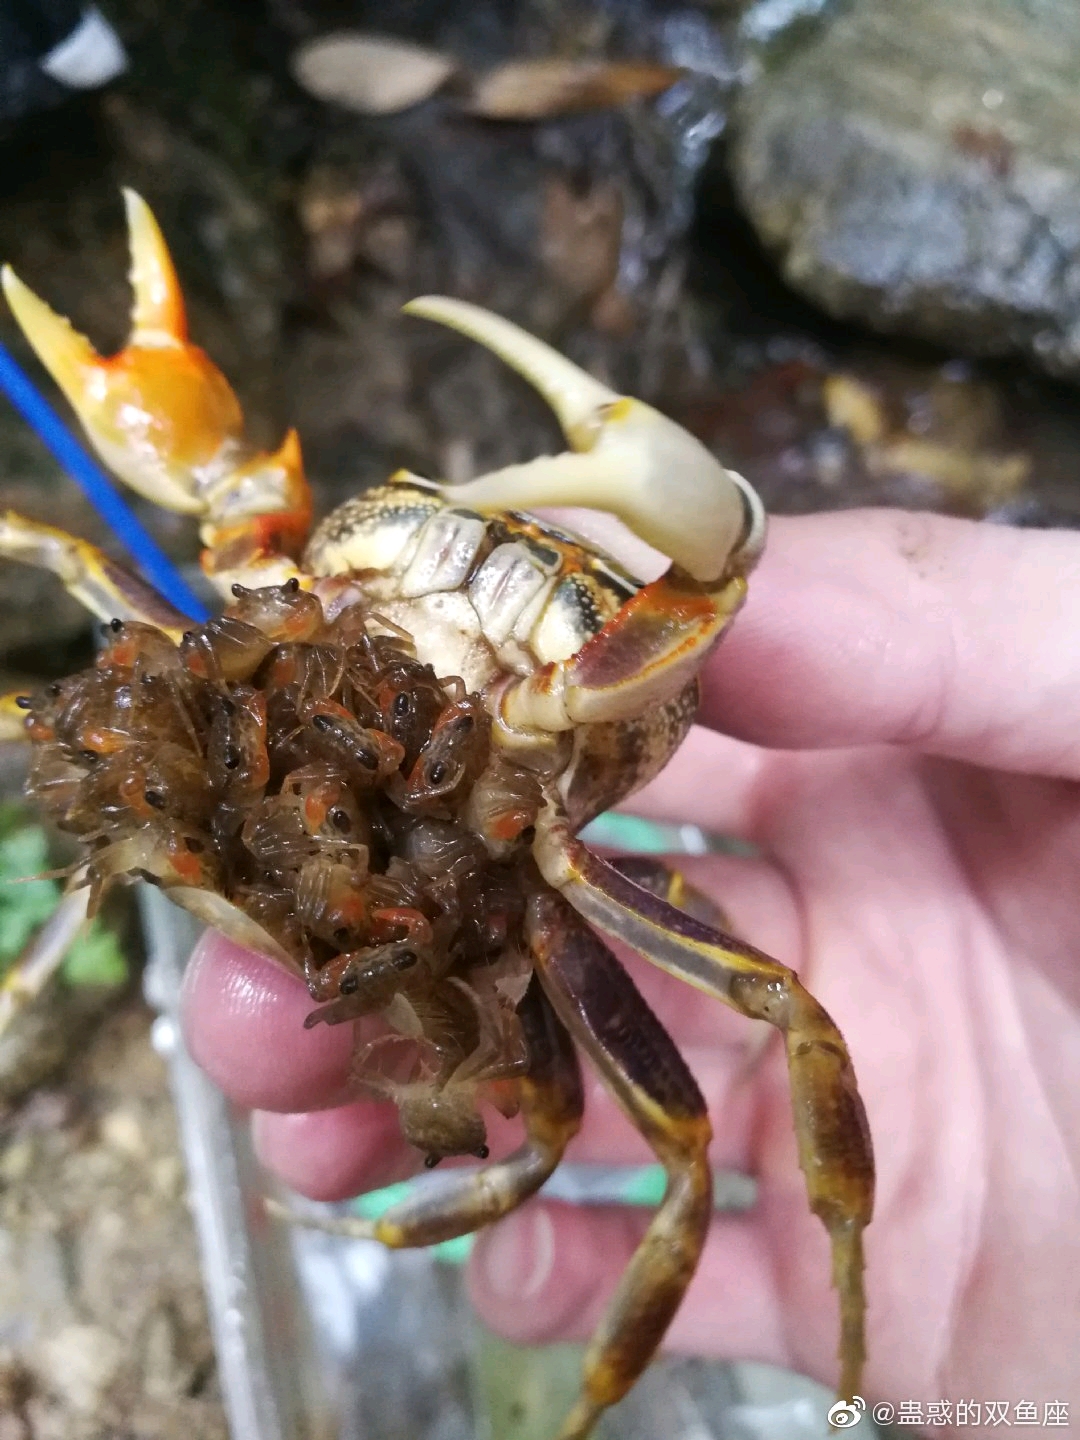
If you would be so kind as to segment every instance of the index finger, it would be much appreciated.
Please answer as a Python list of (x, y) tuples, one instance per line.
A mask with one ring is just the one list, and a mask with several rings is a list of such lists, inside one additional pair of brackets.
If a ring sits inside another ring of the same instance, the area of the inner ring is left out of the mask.
[(1070, 532), (1021, 530), (928, 514), (864, 510), (775, 520), (744, 610), (704, 670), (701, 721), (732, 735), (775, 748), (823, 748), (889, 743), (1004, 769), (1073, 778), (1080, 774), (1080, 737), (1075, 718), (1080, 697), (1080, 536)]

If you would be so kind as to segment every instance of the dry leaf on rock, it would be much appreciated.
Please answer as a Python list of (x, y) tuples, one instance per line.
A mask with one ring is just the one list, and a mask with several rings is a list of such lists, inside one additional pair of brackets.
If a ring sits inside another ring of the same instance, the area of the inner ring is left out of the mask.
[(633, 98), (645, 98), (661, 93), (682, 77), (683, 69), (647, 62), (546, 59), (512, 62), (499, 66), (476, 81), (466, 105), (471, 112), (489, 119), (514, 120), (537, 120), (569, 113), (615, 106)]
[(396, 39), (356, 32), (341, 32), (320, 38), (301, 47), (293, 56), (292, 69), (299, 84), (315, 97), (367, 115), (395, 114), (429, 98), (458, 70), (457, 61), (445, 54)]

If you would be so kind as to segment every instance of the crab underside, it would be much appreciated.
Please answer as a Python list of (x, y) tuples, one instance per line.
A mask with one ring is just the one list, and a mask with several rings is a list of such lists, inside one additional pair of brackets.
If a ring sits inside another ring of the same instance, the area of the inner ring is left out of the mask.
[[(857, 1392), (863, 1360), (862, 1232), (871, 1217), (874, 1162), (848, 1051), (833, 1021), (785, 966), (673, 903), (687, 888), (657, 866), (617, 867), (591, 854), (575, 836), (582, 823), (656, 774), (685, 735), (696, 703), (696, 673), (741, 603), (764, 530), (754, 493), (681, 429), (639, 402), (619, 397), (514, 326), (460, 302), (429, 298), (408, 307), (485, 343), (534, 382), (555, 408), (573, 450), (449, 488), (404, 475), (334, 512), (305, 545), (312, 507), (294, 434), (271, 456), (246, 446), (239, 408), (224, 377), (186, 338), (182, 301), (168, 254), (148, 208), (127, 192), (135, 299), (130, 344), (108, 360), (5, 270), (8, 301), (103, 457), (126, 483), (165, 506), (200, 517), (205, 570), (233, 600), (223, 615), (199, 627), (87, 543), (9, 513), (0, 523), (0, 553), (52, 568), (107, 625), (97, 667), (6, 703), (8, 728), (33, 742), (30, 793), (84, 845), (64, 906), (76, 920), (114, 882), (139, 877), (304, 978), (318, 1005), (307, 1024), (381, 1017), (355, 1056), (358, 1082), (397, 1103), (406, 1137), (429, 1159), (469, 1152), (484, 1162), (371, 1222), (342, 1222), (393, 1247), (435, 1243), (499, 1219), (541, 1187), (580, 1124), (584, 1097), (576, 1052), (582, 1049), (668, 1171), (669, 1187), (586, 1355), (582, 1394), (560, 1438), (584, 1437), (647, 1365), (678, 1306), (701, 1253), (712, 1207), (708, 1119), (699, 1089), (677, 1050), (597, 931), (625, 941), (646, 959), (783, 1035), (808, 1202), (827, 1227), (840, 1306), (840, 1394)], [(613, 511), (673, 560), (667, 574), (643, 588), (591, 547), (507, 507), (570, 503)], [(0, 998), (11, 1011), (59, 959), (59, 925), (13, 974)], [(526, 1139), (506, 1160), (487, 1158), (481, 1103), (522, 1115)]]

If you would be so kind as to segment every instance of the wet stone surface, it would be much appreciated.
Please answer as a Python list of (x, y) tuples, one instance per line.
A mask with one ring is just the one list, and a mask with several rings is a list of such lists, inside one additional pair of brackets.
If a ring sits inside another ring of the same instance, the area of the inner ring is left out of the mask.
[(1020, 354), (1055, 375), (1080, 376), (1080, 112), (1074, 83), (1080, 48), (1080, 12), (1066, 0), (1019, 5), (1010, 0), (972, 0), (962, 5), (939, 5), (930, 0), (867, 0), (835, 10), (811, 33), (769, 54), (739, 102), (732, 166), (742, 203), (792, 285), (836, 316), (867, 321), (876, 328), (986, 355)]

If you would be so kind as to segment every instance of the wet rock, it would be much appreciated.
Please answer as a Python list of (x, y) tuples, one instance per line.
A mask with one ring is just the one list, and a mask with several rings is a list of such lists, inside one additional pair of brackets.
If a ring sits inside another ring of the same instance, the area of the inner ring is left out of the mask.
[(731, 163), (743, 204), (792, 285), (838, 317), (863, 319), (881, 330), (918, 336), (984, 356), (1021, 352), (1052, 373), (1080, 377), (1080, 116), (1075, 103), (1075, 77), (1080, 55), (1080, 11), (1067, 0), (1018, 5), (1012, 0), (975, 0), (959, 7), (922, 0), (863, 0), (823, 21), (809, 37), (789, 37), (776, 57), (768, 57), (741, 99)]

